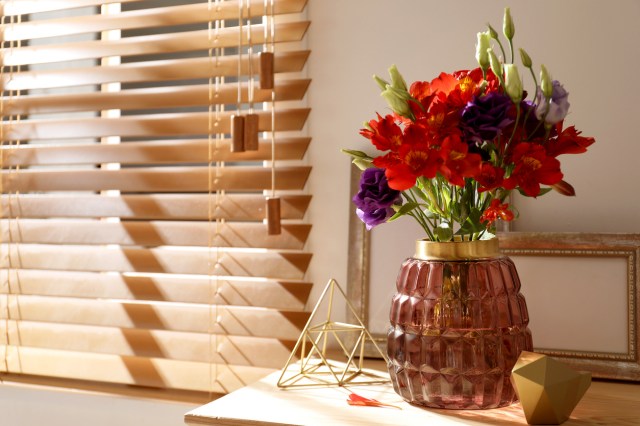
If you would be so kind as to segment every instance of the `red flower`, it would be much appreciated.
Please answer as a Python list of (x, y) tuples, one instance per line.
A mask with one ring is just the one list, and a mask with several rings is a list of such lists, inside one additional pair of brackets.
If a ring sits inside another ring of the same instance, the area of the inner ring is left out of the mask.
[(491, 202), (489, 207), (485, 210), (481, 216), (480, 221), (487, 224), (487, 227), (489, 227), (498, 219), (505, 221), (512, 221), (514, 218), (514, 214), (509, 208), (509, 204), (507, 203), (501, 204), (499, 199), (493, 199)]
[(521, 142), (515, 146), (511, 155), (511, 159), (515, 166), (513, 171), (510, 177), (503, 182), (506, 189), (513, 189), (518, 185), (527, 196), (536, 197), (540, 192), (540, 184), (553, 185), (561, 181), (563, 177), (558, 160), (552, 157), (547, 155), (544, 147), (536, 143)]
[(474, 98), (479, 80), (477, 80), (466, 72), (460, 71), (454, 74), (441, 73), (438, 77), (431, 82), (430, 87), (432, 93), (436, 93), (437, 97), (435, 101), (446, 104), (449, 109), (458, 111)]
[(412, 101), (408, 103), (416, 119), (425, 116), (435, 96), (428, 82), (420, 81), (416, 81), (410, 86), (409, 91), (410, 95), (417, 100), (419, 105)]
[(442, 163), (442, 159), (439, 148), (434, 142), (426, 133), (426, 129), (416, 123), (406, 127), (403, 137), (403, 143), (397, 152), (391, 152), (384, 156), (375, 158), (373, 164), (377, 167), (386, 168), (385, 174), (390, 188), (402, 191), (410, 188), (415, 184), (417, 177), (422, 176), (430, 179), (435, 177)]
[(438, 77), (431, 81), (430, 86), (432, 93), (441, 92), (447, 95), (453, 90), (455, 89), (459, 82), (453, 75), (442, 72)]
[(480, 171), (476, 177), (476, 179), (480, 185), (479, 192), (481, 193), (501, 186), (503, 182), (504, 178), (504, 171), (502, 168), (494, 166), (488, 162), (483, 162), (480, 167)]
[(553, 157), (564, 154), (577, 154), (586, 152), (588, 147), (596, 141), (593, 137), (585, 137), (579, 136), (582, 132), (577, 131), (573, 125), (563, 130), (562, 129), (562, 122), (556, 124), (556, 129), (558, 136), (554, 139), (550, 140), (545, 146), (547, 150), (547, 154)]
[(440, 143), (448, 136), (455, 135), (461, 136), (462, 132), (458, 126), (460, 117), (459, 110), (450, 108), (446, 103), (442, 102), (443, 103), (434, 103), (424, 117), (417, 118), (416, 122), (426, 129), (425, 130), (429, 137)]
[(383, 118), (377, 113), (378, 120), (372, 120), (368, 123), (371, 130), (367, 129), (361, 129), (360, 134), (370, 140), (376, 148), (382, 151), (390, 150), (393, 151), (397, 151), (402, 142), (402, 129), (396, 123), (393, 115), (388, 115)]
[(464, 186), (464, 178), (476, 176), (480, 170), (481, 158), (479, 154), (469, 153), (467, 144), (461, 141), (460, 136), (452, 136), (446, 137), (441, 147), (442, 155), (444, 161), (440, 169), (442, 173), (449, 182), (458, 186)]

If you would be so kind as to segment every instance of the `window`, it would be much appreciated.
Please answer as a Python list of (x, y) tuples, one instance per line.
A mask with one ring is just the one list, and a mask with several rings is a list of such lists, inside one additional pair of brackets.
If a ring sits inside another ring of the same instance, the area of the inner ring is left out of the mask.
[[(311, 226), (303, 219), (311, 197), (303, 191), (310, 168), (302, 161), (310, 140), (301, 132), (309, 112), (302, 103), (309, 81), (301, 76), (309, 52), (299, 46), (309, 24), (301, 19), (306, 0), (124, 1), (112, 5), (108, 0), (6, 1), (3, 8), (1, 164), (2, 176), (0, 303), (0, 370), (15, 379), (48, 377), (200, 393), (230, 391), (283, 366), (308, 316), (303, 310), (312, 285), (303, 279), (312, 254), (303, 250)], [(280, 201), (272, 206), (275, 219), (266, 224), (267, 197)], [(230, 129), (244, 121), (245, 138)], [(267, 80), (275, 75), (273, 89)]]

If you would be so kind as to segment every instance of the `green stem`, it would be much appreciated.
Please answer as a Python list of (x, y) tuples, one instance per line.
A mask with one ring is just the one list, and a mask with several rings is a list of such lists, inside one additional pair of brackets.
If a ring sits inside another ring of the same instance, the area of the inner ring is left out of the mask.
[(518, 123), (520, 118), (521, 112), (521, 108), (519, 103), (517, 104), (516, 105), (516, 118), (511, 136), (505, 145), (504, 155), (503, 156), (503, 160), (507, 157), (508, 149), (515, 136), (516, 131), (518, 127)]
[(532, 76), (536, 88), (534, 96), (534, 102), (537, 97), (539, 89), (537, 79), (533, 70), (530, 66), (529, 69), (529, 70)]
[(506, 56), (505, 51), (501, 42), (498, 38), (494, 39), (496, 40), (499, 46), (502, 53), (502, 57), (506, 60)]
[[(509, 43), (511, 58), (511, 63), (514, 63), (514, 53), (513, 44), (511, 39), (508, 39)], [(506, 58), (505, 59), (506, 61)]]
[[(408, 213), (416, 220), (425, 231), (431, 240), (433, 240), (433, 235), (431, 229), (435, 228), (434, 224), (424, 212), (422, 209), (418, 208)], [(420, 204), (414, 194), (411, 191), (407, 192), (402, 192), (406, 199), (416, 204)]]
[(453, 225), (455, 221), (454, 218), (454, 210), (452, 206), (456, 204), (457, 202), (457, 191), (455, 185), (451, 184), (449, 185), (450, 195), (449, 217), (450, 219), (449, 225), (453, 231)]
[(413, 212), (409, 212), (408, 214), (414, 218), (420, 225), (426, 233), (428, 237), (431, 241), (435, 241), (435, 240), (434, 236), (429, 227), (421, 218), (420, 215), (417, 215)]
[[(431, 200), (433, 208), (436, 210), (436, 214), (442, 216), (445, 214), (441, 207), (440, 203), (437, 196), (434, 192), (433, 184), (431, 181), (427, 181), (425, 185), (426, 193), (429, 199)], [(441, 193), (441, 187), (440, 190), (438, 193)]]

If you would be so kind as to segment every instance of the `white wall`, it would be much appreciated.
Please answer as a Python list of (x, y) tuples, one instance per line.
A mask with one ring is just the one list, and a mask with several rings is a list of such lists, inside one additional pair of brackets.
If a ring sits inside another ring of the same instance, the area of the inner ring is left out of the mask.
[[(524, 2), (457, 0), (309, 0), (308, 11), (311, 22), (309, 43), (312, 53), (307, 71), (313, 80), (308, 97), (312, 110), (309, 127), (313, 140), (309, 157), (314, 169), (308, 186), (314, 197), (310, 215), (314, 226), (310, 248), (314, 254), (310, 278), (316, 283), (315, 296), (330, 276), (346, 285), (348, 216), (353, 210), (348, 189), (350, 160), (338, 151), (342, 147), (372, 150), (358, 133), (363, 121), (373, 118), (376, 111), (385, 113), (387, 109), (371, 76), (375, 73), (386, 77), (388, 67), (395, 62), (408, 81), (433, 79), (440, 72), (475, 67), (475, 33), (485, 30), (486, 21), (501, 31), (503, 8), (510, 5), (516, 26), (515, 46), (526, 48), (536, 65), (544, 62), (554, 78), (561, 81), (570, 94), (571, 112), (566, 121), (597, 140), (587, 154), (560, 157), (566, 180), (575, 186), (578, 197), (570, 198), (551, 193), (538, 199), (519, 199), (515, 202), (521, 214), (514, 230), (543, 231), (640, 232), (640, 202), (638, 198), (640, 143), (636, 130), (640, 86), (634, 73), (640, 68), (640, 50), (637, 45), (640, 38), (640, 3), (636, 0), (541, 0)], [(527, 74), (524, 85), (533, 87)], [(403, 226), (399, 221), (386, 227)]]

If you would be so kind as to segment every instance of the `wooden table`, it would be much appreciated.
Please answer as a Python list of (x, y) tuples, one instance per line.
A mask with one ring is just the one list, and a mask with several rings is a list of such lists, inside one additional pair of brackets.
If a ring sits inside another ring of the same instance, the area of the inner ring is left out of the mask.
[[(500, 409), (486, 410), (446, 410), (424, 409), (406, 403), (395, 393), (390, 385), (377, 385), (337, 387), (280, 389), (275, 385), (281, 373), (277, 372), (262, 380), (185, 414), (185, 423), (192, 426), (211, 425), (235, 426), (240, 425), (305, 425), (314, 426), (365, 425), (369, 426), (384, 425), (438, 426), (455, 425), (523, 425), (527, 424), (519, 404)], [(594, 380), (589, 390), (574, 411), (571, 418), (563, 425), (640, 426), (640, 384), (607, 382)], [(349, 406), (346, 401), (350, 392), (386, 403), (396, 405), (400, 408)]]

